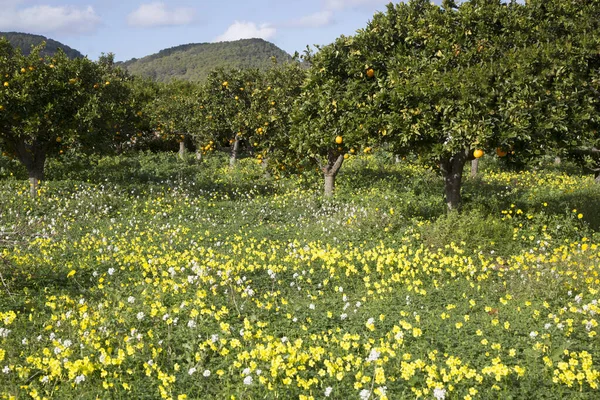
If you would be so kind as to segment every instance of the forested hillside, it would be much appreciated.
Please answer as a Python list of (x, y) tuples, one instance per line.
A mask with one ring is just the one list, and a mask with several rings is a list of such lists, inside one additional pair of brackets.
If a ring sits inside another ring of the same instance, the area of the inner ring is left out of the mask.
[(265, 69), (272, 65), (271, 57), (276, 57), (279, 62), (290, 60), (291, 56), (270, 42), (260, 39), (245, 39), (231, 42), (188, 44), (162, 50), (158, 53), (139, 59), (133, 59), (123, 63), (127, 70), (133, 74), (151, 78), (161, 82), (167, 82), (176, 78), (191, 81), (201, 81), (205, 79), (210, 71), (218, 67), (233, 68), (254, 68)]
[(78, 58), (83, 56), (80, 52), (70, 47), (52, 39), (50, 39), (40, 35), (12, 32), (0, 32), (0, 37), (5, 37), (10, 42), (13, 47), (20, 48), (23, 54), (27, 55), (30, 53), (32, 46), (36, 46), (45, 41), (46, 45), (45, 49), (40, 53), (43, 55), (53, 55), (58, 49), (62, 49), (66, 53), (69, 58)]

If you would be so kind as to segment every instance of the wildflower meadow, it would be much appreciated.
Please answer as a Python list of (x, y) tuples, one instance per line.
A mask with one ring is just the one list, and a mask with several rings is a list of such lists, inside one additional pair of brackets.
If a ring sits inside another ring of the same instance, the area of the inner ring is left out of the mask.
[(31, 199), (14, 163), (4, 159), (0, 189), (0, 276), (0, 399), (35, 398), (295, 399), (380, 399), (597, 398), (600, 378), (598, 330), (600, 253), (597, 210), (600, 187), (589, 177), (554, 168), (502, 173), (490, 159), (478, 178), (465, 181), (465, 210), (447, 215), (438, 177), (432, 170), (391, 162), (383, 153), (349, 159), (335, 199), (321, 198), (319, 177), (298, 176), (277, 180), (264, 177), (261, 166), (246, 158), (232, 171), (215, 157), (198, 164), (169, 154), (149, 154), (95, 158), (83, 169), (80, 160), (66, 158), (49, 164), (50, 180), (41, 186), (39, 196)]

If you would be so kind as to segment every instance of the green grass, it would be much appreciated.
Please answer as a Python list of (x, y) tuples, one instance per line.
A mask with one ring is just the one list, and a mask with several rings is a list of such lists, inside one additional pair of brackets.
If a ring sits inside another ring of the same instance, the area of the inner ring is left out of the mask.
[(349, 160), (342, 168), (333, 200), (321, 197), (321, 177), (315, 173), (267, 180), (256, 163), (245, 158), (231, 171), (224, 155), (214, 155), (199, 163), (178, 160), (176, 155), (144, 153), (111, 157), (67, 157), (49, 162), (39, 198), (29, 199), (23, 170), (12, 161), (0, 157), (0, 365), (0, 398), (196, 398), (200, 399), (321, 398), (406, 398), (443, 396), (447, 398), (598, 398), (600, 349), (597, 336), (600, 204), (600, 187), (588, 176), (579, 176), (568, 166), (519, 172), (503, 172), (492, 162), (484, 163), (479, 179), (465, 179), (463, 213), (446, 214), (441, 179), (434, 170), (393, 163), (383, 154)]

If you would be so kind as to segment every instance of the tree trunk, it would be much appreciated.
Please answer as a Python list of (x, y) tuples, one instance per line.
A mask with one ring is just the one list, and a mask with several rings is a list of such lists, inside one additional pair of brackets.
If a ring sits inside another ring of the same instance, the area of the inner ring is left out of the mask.
[(330, 152), (328, 156), (328, 165), (321, 167), (321, 169), (324, 175), (324, 197), (332, 197), (334, 192), (335, 186), (335, 180), (338, 173), (344, 160), (343, 154), (338, 154)]
[(556, 158), (555, 156), (554, 163), (556, 165), (560, 165), (561, 163), (561, 158), (557, 156)]
[(267, 158), (263, 158), (261, 162), (261, 166), (263, 170), (265, 178), (270, 179), (271, 177), (270, 170), (269, 172), (268, 165), (268, 160)]
[(201, 160), (202, 162), (202, 152), (201, 150), (197, 150), (195, 154), (195, 156), (196, 160), (200, 162)]
[(325, 174), (324, 177), (324, 196), (327, 197), (332, 197), (334, 192), (335, 186), (335, 180), (336, 176), (335, 174), (329, 175)]
[(478, 174), (479, 164), (479, 159), (475, 159), (471, 161), (471, 172), (470, 174), (471, 178), (476, 178)]
[(185, 159), (185, 155), (187, 151), (184, 140), (183, 140), (179, 142), (179, 149), (178, 154), (179, 158), (183, 160)]
[(30, 185), (30, 193), (31, 197), (36, 198), (40, 181), (44, 180), (44, 169), (46, 157), (46, 148), (34, 141), (32, 144), (28, 144), (23, 141), (19, 141), (16, 145), (16, 150), (17, 156), (21, 162), (27, 169)]
[(401, 157), (399, 155), (395, 155), (395, 163), (397, 164), (401, 162)]
[(600, 171), (596, 173), (595, 182), (595, 183), (600, 184)]
[(465, 152), (458, 153), (449, 158), (444, 160), (439, 164), (445, 181), (445, 187), (446, 203), (449, 211), (459, 211), (462, 205), (461, 189), (464, 167), (468, 159), (470, 151), (466, 150)]
[(230, 159), (230, 160), (229, 164), (232, 169), (235, 165), (237, 160), (239, 148), (239, 140), (240, 140), (238, 135), (236, 135), (234, 141), (232, 145)]

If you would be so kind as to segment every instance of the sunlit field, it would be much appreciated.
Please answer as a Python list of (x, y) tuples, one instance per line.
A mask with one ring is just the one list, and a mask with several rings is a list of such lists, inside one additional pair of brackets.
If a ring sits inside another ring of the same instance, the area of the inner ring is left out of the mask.
[(446, 214), (441, 180), (434, 171), (388, 160), (384, 154), (350, 159), (340, 173), (336, 198), (323, 200), (320, 176), (265, 178), (257, 162), (246, 158), (232, 171), (218, 155), (197, 164), (191, 158), (184, 163), (171, 154), (52, 161), (38, 198), (33, 199), (17, 165), (2, 158), (0, 189), (0, 379), (0, 398), (255, 399), (376, 399), (599, 398), (600, 354), (597, 314), (600, 309), (599, 187), (591, 177), (554, 168), (502, 173), (491, 160), (476, 179), (465, 180), (463, 212)]

